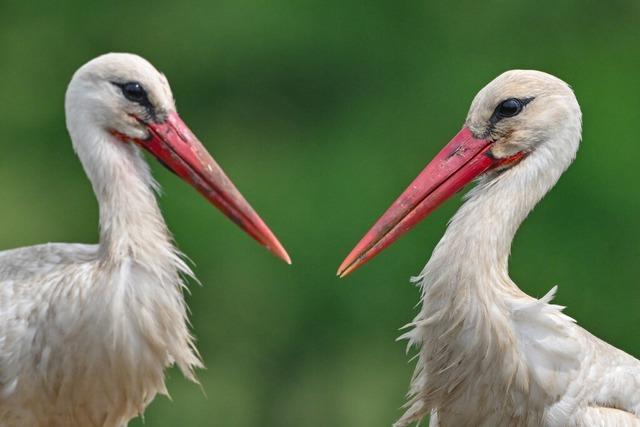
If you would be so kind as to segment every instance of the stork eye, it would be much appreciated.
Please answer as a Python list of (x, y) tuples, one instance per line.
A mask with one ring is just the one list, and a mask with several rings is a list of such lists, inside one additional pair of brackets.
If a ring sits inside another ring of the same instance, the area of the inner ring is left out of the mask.
[(505, 118), (512, 117), (520, 113), (523, 107), (523, 103), (518, 99), (514, 98), (511, 98), (504, 101), (498, 106), (497, 111), (498, 115)]
[(136, 82), (129, 82), (121, 85), (121, 89), (125, 98), (133, 102), (140, 103), (144, 102), (147, 98), (146, 92), (140, 84)]

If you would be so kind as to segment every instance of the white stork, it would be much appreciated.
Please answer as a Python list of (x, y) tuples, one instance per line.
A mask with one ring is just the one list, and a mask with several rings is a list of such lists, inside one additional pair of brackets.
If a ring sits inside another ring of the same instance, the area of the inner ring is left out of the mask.
[(344, 276), (372, 258), (477, 176), (478, 182), (452, 220), (421, 274), (415, 280), (422, 290), (422, 308), (410, 326), (414, 328), (403, 336), (412, 345), (420, 346), (419, 358), (410, 388), (408, 408), (396, 425), (405, 426), (431, 413), (430, 426), (640, 426), (640, 361), (590, 334), (561, 312), (563, 307), (551, 304), (555, 288), (539, 300), (526, 295), (509, 277), (507, 268), (511, 242), (519, 226), (532, 209), (553, 186), (575, 157), (581, 137), (581, 111), (570, 86), (557, 78), (543, 72), (515, 70), (502, 74), (480, 91), (473, 101), (463, 128), (428, 165), (363, 238), (341, 265), (337, 274)]
[(181, 275), (193, 275), (172, 240), (154, 196), (157, 187), (139, 148), (146, 149), (278, 257), (290, 263), (286, 251), (179, 117), (167, 79), (143, 58), (130, 54), (107, 54), (88, 62), (75, 73), (66, 92), (65, 106), (67, 125), (74, 147), (91, 182), (99, 203), (100, 240), (98, 245), (55, 243), (22, 248), (0, 252), (0, 425), (40, 427), (121, 427), (144, 410), (157, 393), (166, 394), (163, 369), (175, 363), (188, 379), (195, 381), (193, 369), (202, 365), (188, 327)]

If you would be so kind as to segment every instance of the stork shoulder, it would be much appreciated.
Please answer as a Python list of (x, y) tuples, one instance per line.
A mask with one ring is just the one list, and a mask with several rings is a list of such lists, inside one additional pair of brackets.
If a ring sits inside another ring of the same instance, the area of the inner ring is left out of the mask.
[(576, 325), (574, 320), (562, 312), (564, 307), (551, 303), (557, 288), (553, 287), (543, 298), (526, 300), (520, 299), (511, 301), (511, 317), (518, 350), (526, 365), (530, 380), (543, 390), (549, 399), (556, 400), (563, 396), (570, 384), (578, 375), (584, 350), (580, 330)]
[(19, 281), (27, 279), (30, 277), (44, 275), (68, 265), (83, 263), (93, 260), (97, 257), (99, 245), (91, 244), (47, 243), (38, 245), (0, 251), (0, 284), (5, 282), (18, 280)]
[(42, 333), (37, 326), (47, 319), (49, 305), (55, 286), (71, 281), (70, 267), (87, 263), (97, 255), (97, 245), (56, 244), (52, 243), (20, 248), (0, 252), (0, 397), (6, 397), (15, 390), (17, 380), (27, 361), (26, 355), (39, 352), (35, 345)]
[(589, 406), (579, 411), (576, 415), (575, 424), (581, 426), (606, 426), (629, 427), (640, 427), (640, 417), (627, 411), (615, 408), (598, 406)]
[[(570, 419), (579, 425), (640, 425), (640, 385), (640, 361), (594, 336), (576, 324), (574, 320), (562, 312), (564, 307), (550, 303), (556, 291), (555, 287), (542, 298), (513, 304), (512, 316), (519, 350), (526, 362), (531, 380), (541, 388), (553, 402), (547, 406), (545, 418), (550, 425)], [(634, 421), (639, 424), (614, 424), (614, 420)], [(610, 424), (586, 421), (604, 419)]]
[(640, 360), (594, 336), (585, 330), (581, 330), (584, 332), (587, 357), (583, 361), (583, 378), (579, 388), (586, 402), (591, 406), (609, 408), (615, 408), (635, 415), (640, 426)]

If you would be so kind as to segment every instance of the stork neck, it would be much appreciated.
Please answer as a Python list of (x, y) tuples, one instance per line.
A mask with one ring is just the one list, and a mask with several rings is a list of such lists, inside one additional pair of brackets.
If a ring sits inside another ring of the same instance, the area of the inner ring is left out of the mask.
[(508, 278), (508, 260), (512, 241), (519, 227), (529, 213), (555, 183), (573, 158), (574, 150), (562, 164), (558, 164), (559, 159), (555, 158), (546, 146), (540, 146), (522, 163), (496, 176), (486, 176), (469, 194), (466, 201), (452, 219), (445, 234), (437, 246), (423, 273), (427, 278), (423, 283), (440, 283), (446, 286), (457, 287), (467, 287), (471, 289), (503, 289), (509, 292), (517, 291), (517, 286)]
[[(87, 174), (91, 182), (99, 204), (100, 250), (102, 256), (111, 260), (133, 257), (141, 262), (149, 262), (162, 253), (172, 253), (172, 247), (169, 233), (156, 201), (154, 190), (156, 184), (138, 147), (118, 140), (111, 135), (106, 133), (96, 138), (92, 144), (74, 144)], [(91, 151), (83, 151), (82, 147), (92, 147)]]

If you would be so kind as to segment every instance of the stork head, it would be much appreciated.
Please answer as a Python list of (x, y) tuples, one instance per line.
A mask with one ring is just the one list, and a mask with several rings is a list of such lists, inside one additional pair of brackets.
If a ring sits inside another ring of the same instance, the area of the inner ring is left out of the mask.
[[(568, 124), (574, 125), (576, 119), (580, 121), (580, 110), (572, 90), (565, 82), (549, 74), (531, 70), (512, 70), (504, 73), (491, 82), (477, 94), (471, 105), (465, 124), (475, 138), (491, 141), (492, 145), (488, 151), (494, 158), (503, 160), (515, 155), (520, 155), (520, 160), (542, 143), (557, 140), (553, 137), (564, 132)], [(518, 162), (507, 162), (506, 166), (513, 166)]]
[(115, 151), (109, 149), (120, 144), (132, 149), (137, 145), (148, 151), (173, 172), (195, 188), (207, 199), (256, 240), (289, 264), (290, 258), (278, 240), (240, 193), (200, 142), (179, 117), (167, 79), (146, 60), (136, 55), (120, 53), (110, 53), (96, 58), (82, 66), (74, 75), (67, 90), (65, 101), (67, 127), (71, 135), (74, 146), (88, 171), (98, 169), (90, 164), (99, 162)]
[(558, 168), (564, 171), (574, 157), (578, 147), (581, 127), (581, 115), (579, 106), (571, 89), (565, 82), (551, 75), (539, 71), (523, 70), (511, 70), (500, 75), (481, 90), (473, 100), (463, 128), (435, 157), (375, 224), (350, 253), (338, 269), (338, 276), (343, 277), (371, 259), (413, 227), (446, 200), (475, 178), (480, 177), (484, 180), (493, 180), (509, 169), (526, 171), (526, 164), (532, 161), (536, 151), (546, 150), (556, 161)]

